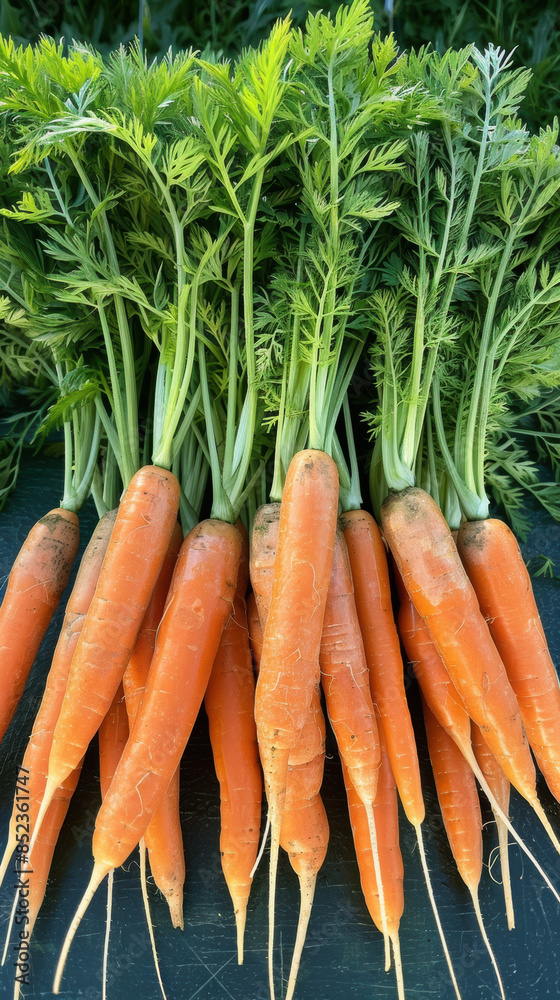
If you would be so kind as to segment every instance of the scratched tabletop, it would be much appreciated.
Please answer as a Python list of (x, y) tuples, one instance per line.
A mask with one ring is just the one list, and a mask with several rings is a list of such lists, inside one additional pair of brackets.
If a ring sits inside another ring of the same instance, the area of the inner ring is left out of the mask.
[[(181, 807), (187, 871), (184, 896), (185, 930), (172, 930), (166, 903), (151, 882), (149, 892), (155, 935), (167, 1000), (267, 1000), (267, 854), (255, 876), (248, 912), (244, 965), (236, 965), (234, 918), (219, 862), (219, 798), (205, 719), (200, 717), (184, 755), (181, 776)], [(337, 752), (329, 734), (323, 794), (331, 829), (329, 852), (320, 874), (296, 992), (296, 1000), (383, 1000), (397, 997), (393, 970), (384, 973), (382, 939), (370, 919), (361, 894)], [(560, 997), (560, 907), (516, 845), (510, 849), (516, 930), (507, 932), (498, 863), (490, 873), (487, 862), (495, 856), (496, 834), (490, 810), (483, 804), (485, 863), (479, 898), (488, 933), (496, 954), (508, 1000), (540, 1000)], [(96, 746), (91, 747), (58, 844), (45, 900), (32, 939), (30, 980), (23, 996), (51, 998), (55, 965), (68, 925), (89, 879), (92, 864), (91, 837), (99, 800)], [(468, 893), (457, 876), (445, 839), (429, 768), (417, 692), (407, 670), (407, 684), (418, 740), (427, 813), (425, 840), (434, 889), (463, 1000), (500, 997), (495, 976), (478, 931)], [(141, 897), (137, 855), (115, 874), (108, 963), (107, 1000), (156, 1000), (161, 995), (154, 970)], [(401, 845), (404, 863), (405, 912), (399, 929), (407, 1000), (453, 997), (416, 850), (414, 833), (401, 813)], [(0, 582), (4, 585), (11, 563), (34, 521), (59, 503), (62, 473), (59, 462), (37, 457), (23, 469), (17, 488), (0, 515)], [(64, 597), (31, 673), (23, 699), (0, 748), (0, 849), (4, 848), (17, 771), (40, 699), (62, 616)], [(64, 998), (101, 998), (107, 888), (100, 887), (73, 942), (60, 994)], [(283, 856), (278, 883), (275, 959), (277, 998), (281, 998), (290, 963), (299, 906), (297, 879)], [(560, 859), (523, 801), (513, 792), (510, 819), (556, 885), (560, 888)], [(554, 660), (560, 665), (560, 580), (538, 578), (535, 582), (536, 595)], [(560, 527), (541, 514), (523, 552), (528, 557), (551, 556), (560, 568)], [(10, 872), (0, 890), (0, 936), (3, 943), (13, 899), (14, 875)], [(12, 948), (0, 973), (0, 998), (12, 996), (15, 954)], [(538, 790), (554, 827), (560, 832), (560, 807), (541, 783)], [(97, 518), (90, 504), (80, 514), (82, 551)]]

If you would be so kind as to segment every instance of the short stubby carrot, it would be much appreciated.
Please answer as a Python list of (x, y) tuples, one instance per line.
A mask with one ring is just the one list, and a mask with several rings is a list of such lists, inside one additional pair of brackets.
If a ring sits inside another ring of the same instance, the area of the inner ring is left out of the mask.
[(244, 538), (244, 552), (239, 568), (233, 615), (224, 628), (205, 696), (205, 704), (216, 773), (220, 786), (220, 851), (222, 868), (234, 908), (237, 931), (238, 963), (243, 963), (243, 945), (248, 901), (252, 882), (252, 874), (258, 851), (261, 813), (262, 779), (254, 717), (255, 683), (248, 631), (245, 597), (248, 581), (248, 544)]
[(460, 527), (457, 544), (460, 555), (479, 602), (482, 613), (487, 620), (491, 634), (505, 667), (509, 681), (515, 693), (529, 742), (539, 767), (552, 793), (560, 802), (560, 690), (557, 674), (549, 652), (528, 572), (515, 537), (507, 525), (497, 518), (466, 523)]
[(107, 712), (120, 682), (135, 642), (177, 519), (181, 487), (172, 472), (146, 465), (133, 477), (122, 498), (97, 585), (73, 657), (66, 690), (54, 734), (49, 763), (49, 773), (41, 810), (45, 810), (55, 790), (78, 763)]
[(378, 525), (367, 511), (357, 510), (344, 513), (341, 519), (350, 560), (356, 604), (370, 676), (371, 697), (384, 732), (388, 753), (401, 800), (408, 819), (416, 828), (423, 822), (425, 814), (416, 744), (404, 684), (404, 668), (399, 640), (393, 614), (389, 571), (386, 552)]
[(13, 717), (41, 642), (67, 583), (79, 545), (79, 522), (75, 513), (59, 508), (49, 512), (36, 523), (29, 533), (15, 560), (9, 576), (5, 595), (0, 610), (0, 740), (2, 739)]
[(489, 745), (512, 784), (537, 810), (539, 805), (535, 788), (535, 771), (516, 699), (478, 603), (475, 593), (463, 567), (453, 538), (443, 515), (430, 495), (415, 486), (401, 492), (389, 494), (382, 507), (382, 522), (385, 535), (406, 588), (417, 611), (426, 621), (435, 644), (469, 715), (481, 728)]

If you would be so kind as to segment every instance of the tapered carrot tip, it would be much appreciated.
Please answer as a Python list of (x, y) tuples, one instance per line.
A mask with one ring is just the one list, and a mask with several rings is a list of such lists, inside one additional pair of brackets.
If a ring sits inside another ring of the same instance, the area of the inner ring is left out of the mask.
[(237, 905), (235, 912), (237, 939), (238, 965), (242, 965), (244, 961), (244, 938), (246, 922), (247, 904), (246, 903)]
[(53, 987), (53, 993), (59, 994), (61, 981), (69, 950), (80, 923), (97, 889), (105, 877), (111, 870), (110, 866), (96, 862), (93, 869), (89, 884), (76, 912), (66, 936), (57, 967)]
[(166, 898), (170, 913), (172, 924), (174, 929), (178, 928), (184, 931), (183, 898), (183, 893), (182, 888), (176, 892), (178, 893), (166, 892)]

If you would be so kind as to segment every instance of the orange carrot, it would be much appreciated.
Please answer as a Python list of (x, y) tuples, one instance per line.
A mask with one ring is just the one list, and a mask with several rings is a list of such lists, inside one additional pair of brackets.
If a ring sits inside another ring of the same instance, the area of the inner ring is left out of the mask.
[(382, 518), (385, 534), (407, 590), (417, 611), (426, 621), (435, 644), (471, 718), (482, 728), (487, 742), (510, 781), (531, 804), (558, 848), (560, 847), (538, 800), (535, 787), (535, 770), (523, 729), (518, 705), (501, 660), (480, 610), (476, 596), (464, 570), (448, 526), (435, 501), (422, 490), (412, 487), (399, 493), (390, 494), (382, 508)]
[(475, 779), (471, 768), (452, 738), (447, 734), (424, 701), (424, 716), (430, 756), (438, 798), (448, 839), (458, 870), (470, 893), (481, 933), (494, 968), (503, 1000), (505, 996), (499, 969), (485, 930), (478, 897), (478, 888), (482, 871), (482, 821)]
[(354, 585), (356, 604), (370, 676), (370, 686), (373, 702), (378, 714), (380, 734), (384, 739), (392, 770), (407, 818), (414, 827), (428, 895), (455, 993), (460, 999), (460, 993), (432, 888), (423, 842), (422, 825), (425, 814), (415, 738), (404, 686), (404, 671), (399, 640), (393, 614), (388, 561), (380, 531), (374, 519), (365, 511), (355, 510), (344, 513), (341, 519), (349, 554)]
[[(404, 907), (404, 897), (403, 884), (404, 870), (399, 843), (398, 807), (396, 786), (382, 732), (380, 732), (381, 746), (381, 763), (378, 773), (377, 795), (373, 807), (378, 835), (378, 847), (387, 929), (393, 948), (398, 976), (399, 999), (404, 996), (398, 930)], [(343, 764), (344, 779), (355, 851), (363, 894), (369, 912), (379, 931), (383, 933), (384, 925), (380, 903), (379, 885), (373, 863), (368, 820), (364, 807)]]
[[(100, 784), (102, 801), (106, 797), (129, 736), (129, 716), (125, 700), (124, 685), (120, 683), (110, 708), (98, 731), (100, 770)], [(163, 1000), (167, 1000), (164, 988), (157, 954), (146, 884), (146, 847), (141, 841), (140, 850), (140, 878), (145, 911), (155, 968)], [(102, 1000), (106, 1000), (107, 971), (114, 870), (109, 871), (107, 893), (107, 916), (103, 963), (103, 985)]]
[(348, 553), (343, 533), (337, 530), (331, 579), (327, 596), (320, 654), (321, 680), (329, 717), (346, 770), (366, 810), (370, 827), (371, 849), (379, 887), (385, 949), (385, 969), (390, 967), (390, 940), (386, 926), (383, 887), (377, 849), (377, 836), (373, 807), (377, 786), (377, 774), (381, 761), (379, 734), (370, 692), (370, 677), (357, 612)]
[(392, 769), (407, 818), (416, 827), (423, 822), (425, 814), (415, 738), (404, 687), (404, 670), (399, 640), (393, 615), (389, 572), (386, 553), (378, 526), (368, 512), (360, 510), (343, 513), (341, 520), (348, 549), (353, 580), (356, 604), (370, 675), (371, 696), (382, 726)]
[(138, 843), (160, 803), (185, 748), (201, 704), (224, 626), (231, 612), (241, 552), (241, 538), (234, 525), (211, 519), (196, 526), (183, 542), (175, 570), (157, 640), (144, 696), (134, 727), (109, 790), (98, 815), (93, 839), (94, 867), (88, 887), (66, 937), (56, 972), (54, 991), (58, 991), (67, 953), (78, 925), (98, 886), (111, 868), (121, 865)]
[[(178, 768), (172, 777), (161, 804), (151, 820), (144, 836), (145, 845), (148, 851), (151, 872), (157, 887), (163, 894), (168, 904), (173, 926), (183, 928), (183, 890), (185, 875), (185, 860), (179, 807), (180, 773)], [(181, 527), (177, 521), (175, 526), (133, 651), (124, 673), (123, 682), (129, 725), (132, 730), (145, 688), (156, 641), (157, 630), (161, 621), (179, 551), (183, 538)]]
[[(507, 829), (539, 872), (560, 903), (560, 897), (550, 880), (511, 824), (507, 815), (507, 809), (502, 809), (502, 797), (496, 796), (477, 760), (471, 742), (471, 721), (453, 684), (425, 623), (415, 610), (397, 570), (396, 578), (401, 600), (399, 612), (399, 628), (405, 650), (412, 665), (424, 699), (441, 726), (454, 741), (468, 763), (489, 801), (501, 828)], [(504, 891), (508, 921), (513, 918), (513, 906), (509, 879), (504, 875)], [(502, 836), (502, 858), (506, 845), (504, 832)], [(507, 857), (504, 863), (504, 873), (508, 872)], [(498, 763), (492, 755), (496, 768)]]
[(121, 502), (94, 596), (91, 602), (73, 657), (66, 690), (55, 731), (49, 760), (49, 773), (36, 830), (56, 790), (78, 763), (106, 714), (121, 680), (133, 647), (177, 518), (180, 488), (174, 474), (148, 465), (136, 473), (125, 492)]
[(249, 634), (249, 639), (253, 662), (253, 669), (256, 677), (257, 676), (262, 653), (263, 631), (260, 621), (255, 595), (252, 590), (248, 595), (247, 600), (247, 619)]
[[(290, 751), (286, 779), (286, 792), (280, 834), (280, 844), (287, 852), (300, 883), (300, 907), (297, 930), (285, 1000), (290, 1000), (294, 991), (311, 912), (317, 875), (324, 860), (328, 844), (329, 828), (320, 793), (324, 767), (326, 727), (318, 688), (314, 688), (308, 714), (297, 741)], [(263, 632), (266, 627), (270, 608), (280, 523), (280, 504), (270, 504), (258, 510), (253, 523), (250, 570), (258, 601), (255, 597), (256, 622), (252, 625), (256, 638), (254, 649), (256, 673), (259, 674)]]
[(515, 537), (505, 522), (495, 519), (463, 523), (458, 536), (458, 550), (503, 663), (510, 683), (515, 693), (528, 739), (538, 764), (552, 793), (560, 802), (560, 689), (555, 668), (551, 659), (528, 573)]
[[(21, 766), (21, 773), (28, 775), (27, 782), (29, 789), (29, 827), (31, 832), (34, 828), (44, 791), (52, 736), (59, 713), (66, 686), (71, 659), (93, 595), (116, 515), (116, 511), (111, 511), (103, 517), (95, 529), (83, 555), (73, 589), (68, 599), (64, 618), (50, 668), (43, 696)], [(34, 875), (34, 890), (42, 900), (46, 886), (46, 879), (52, 858), (38, 851), (33, 860)], [(14, 801), (7, 843), (0, 867), (0, 884), (3, 879), (9, 861), (18, 843), (16, 835), (16, 816), (17, 801)], [(78, 779), (79, 769), (70, 782), (66, 782), (54, 799), (59, 802), (67, 801), (61, 823), (69, 804), (63, 793), (72, 787), (72, 792)], [(49, 834), (44, 839), (44, 847), (51, 843), (56, 828), (55, 811), (58, 816), (63, 808), (60, 804), (49, 818)], [(39, 865), (46, 870), (43, 886), (37, 870)]]
[(221, 816), (220, 849), (222, 867), (234, 908), (237, 932), (238, 964), (243, 963), (243, 944), (248, 900), (252, 881), (252, 873), (258, 850), (262, 792), (262, 775), (258, 752), (254, 714), (255, 685), (249, 641), (245, 598), (248, 582), (248, 543), (244, 537), (243, 557), (240, 563), (234, 605), (234, 613), (224, 628), (205, 696), (205, 702), (216, 773), (220, 786), (220, 812)]
[(98, 730), (99, 755), (100, 786), (102, 800), (106, 796), (129, 735), (128, 718), (125, 703), (123, 686), (121, 682), (118, 687), (110, 707)]
[(261, 625), (266, 622), (270, 605), (274, 572), (274, 566), (278, 542), (278, 535), (281, 503), (270, 503), (261, 505), (257, 510), (253, 519), (250, 560), (250, 576), (253, 595)]
[(62, 508), (51, 511), (37, 522), (28, 535), (14, 562), (8, 581), (6, 592), (0, 610), (0, 742), (3, 737), (14, 714), (39, 647), (68, 580), (79, 542), (79, 523), (76, 514)]

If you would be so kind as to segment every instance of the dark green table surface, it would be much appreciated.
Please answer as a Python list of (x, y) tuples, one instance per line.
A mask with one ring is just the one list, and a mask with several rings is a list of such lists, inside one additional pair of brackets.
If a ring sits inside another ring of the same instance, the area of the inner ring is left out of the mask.
[[(268, 992), (266, 967), (267, 907), (266, 859), (256, 875), (249, 907), (244, 966), (236, 965), (234, 922), (229, 897), (221, 874), (218, 851), (219, 801), (204, 717), (199, 720), (184, 757), (181, 778), (182, 814), (187, 869), (184, 932), (171, 929), (166, 904), (151, 884), (150, 898), (163, 977), (169, 1000), (266, 1000)], [(383, 1000), (397, 996), (393, 972), (382, 972), (382, 938), (373, 926), (362, 899), (336, 750), (330, 739), (323, 792), (331, 827), (330, 847), (320, 876), (296, 994), (298, 1000)], [(506, 930), (501, 889), (485, 868), (480, 895), (488, 933), (495, 949), (509, 1000), (537, 1000), (560, 997), (560, 907), (516, 846), (511, 847), (512, 882), (517, 926), (513, 933)], [(51, 999), (54, 967), (69, 921), (86, 886), (91, 868), (91, 835), (99, 798), (95, 747), (91, 748), (57, 848), (47, 894), (33, 937), (31, 982), (24, 995)], [(417, 727), (428, 816), (425, 833), (430, 870), (463, 1000), (499, 997), (494, 974), (478, 933), (469, 898), (455, 871), (446, 845), (432, 784), (414, 684), (409, 684), (410, 703)], [(453, 996), (422, 878), (413, 831), (401, 817), (401, 844), (405, 868), (405, 908), (400, 934), (407, 997), (411, 1000), (434, 1000)], [(109, 959), (108, 1000), (155, 1000), (160, 995), (153, 967), (141, 899), (137, 857), (116, 873)], [(61, 484), (60, 464), (39, 458), (24, 468), (15, 494), (0, 515), (0, 583), (4, 583), (12, 561), (33, 521), (58, 503)], [(0, 747), (0, 846), (4, 846), (16, 773), (39, 701), (61, 618), (59, 609), (32, 671), (22, 703)], [(100, 998), (106, 899), (104, 886), (95, 897), (75, 940), (63, 981), (62, 998)], [(299, 904), (297, 882), (284, 856), (279, 880), (276, 953), (277, 983), (288, 972)], [(516, 793), (512, 797), (511, 819), (559, 888), (560, 859)], [(555, 662), (560, 664), (560, 581), (538, 579), (534, 587)], [(560, 527), (542, 517), (525, 547), (526, 555), (547, 554), (560, 561)], [(3, 939), (12, 903), (12, 874), (0, 889), (0, 933)], [(0, 973), (0, 998), (12, 996), (14, 952)], [(560, 807), (542, 786), (538, 788), (556, 830), (560, 832)], [(489, 810), (484, 806), (486, 863), (497, 839)], [(82, 549), (95, 522), (95, 512), (89, 505), (81, 517)]]

